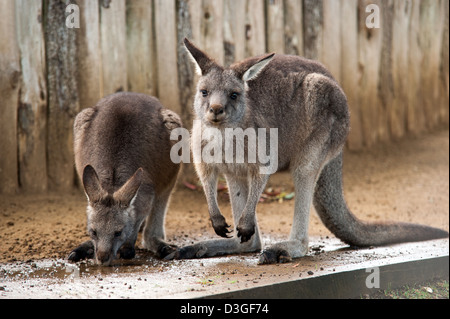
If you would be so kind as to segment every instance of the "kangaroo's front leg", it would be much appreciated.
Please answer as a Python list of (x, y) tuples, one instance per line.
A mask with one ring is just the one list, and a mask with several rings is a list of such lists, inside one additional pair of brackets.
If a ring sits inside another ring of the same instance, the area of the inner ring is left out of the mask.
[(266, 185), (270, 175), (262, 174), (257, 175), (249, 177), (249, 193), (247, 201), (238, 224), (236, 228), (238, 232), (237, 236), (241, 238), (241, 243), (247, 242), (255, 233), (256, 217), (255, 218), (256, 210), (256, 206), (258, 203), (261, 195)]
[(210, 218), (213, 227), (217, 235), (226, 238), (231, 238), (227, 235), (231, 232), (228, 228), (231, 226), (227, 224), (225, 217), (222, 215), (218, 206), (217, 197), (217, 192), (218, 172), (213, 169), (207, 171), (203, 165), (199, 165), (202, 167), (197, 167), (198, 170), (203, 170), (203, 172), (199, 174), (201, 178), (208, 206)]
[(165, 238), (165, 230), (164, 225), (166, 212), (170, 195), (170, 191), (165, 193), (157, 194), (151, 201), (151, 210), (145, 221), (145, 227), (144, 227), (142, 243), (145, 248), (155, 253), (158, 257), (163, 258), (172, 253), (178, 248), (174, 245), (168, 244)]

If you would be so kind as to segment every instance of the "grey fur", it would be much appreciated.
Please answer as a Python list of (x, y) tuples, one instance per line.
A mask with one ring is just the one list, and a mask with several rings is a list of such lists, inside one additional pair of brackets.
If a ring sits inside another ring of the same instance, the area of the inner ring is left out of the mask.
[[(327, 69), (321, 63), (295, 56), (273, 54), (250, 58), (226, 68), (220, 66), (185, 38), (185, 46), (201, 72), (194, 104), (195, 117), (198, 121), (194, 121), (192, 145), (195, 160), (195, 150), (203, 148), (198, 138), (207, 127), (226, 128), (278, 128), (278, 171), (289, 170), (293, 178), (296, 192), (294, 219), (289, 240), (266, 248), (261, 254), (260, 263), (271, 263), (288, 261), (292, 258), (304, 256), (308, 250), (308, 226), (310, 206), (313, 201), (317, 211), (326, 226), (344, 242), (357, 246), (380, 245), (406, 241), (424, 240), (449, 236), (445, 231), (425, 226), (401, 223), (372, 224), (359, 221), (347, 208), (342, 191), (342, 151), (349, 129), (349, 113), (345, 94)], [(217, 202), (216, 189), (218, 174), (224, 174), (229, 187), (236, 237), (206, 241), (178, 249), (166, 258), (193, 258), (256, 251), (262, 249), (255, 213), (256, 205), (269, 177), (258, 172), (258, 163), (233, 164), (219, 163), (206, 164), (197, 159), (196, 170), (204, 187), (212, 225), (216, 233), (223, 237), (229, 237), (229, 226), (220, 212)], [(230, 99), (233, 92), (238, 94), (237, 99)]]
[(133, 258), (135, 254), (134, 246), (141, 225), (145, 222), (143, 233), (143, 247), (163, 257), (176, 249), (165, 242), (164, 222), (168, 201), (179, 171), (179, 164), (174, 164), (170, 159), (170, 150), (172, 143), (170, 139), (171, 130), (182, 126), (180, 118), (174, 113), (164, 108), (156, 98), (141, 94), (123, 92), (110, 95), (99, 101), (95, 107), (85, 109), (77, 115), (74, 125), (74, 139), (75, 161), (77, 172), (82, 182), (88, 199), (87, 216), (87, 228), (92, 240), (84, 243), (71, 252), (68, 259), (74, 261), (95, 256), (98, 264), (109, 265), (119, 251), (122, 258)]

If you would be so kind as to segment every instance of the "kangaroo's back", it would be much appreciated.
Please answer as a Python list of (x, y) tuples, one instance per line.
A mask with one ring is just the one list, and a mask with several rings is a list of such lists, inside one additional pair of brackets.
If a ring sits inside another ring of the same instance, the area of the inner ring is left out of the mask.
[[(142, 167), (145, 173), (143, 178), (156, 183), (156, 187), (165, 187), (164, 181), (171, 181), (173, 176), (178, 173), (178, 166), (166, 159), (170, 157), (170, 126), (164, 118), (169, 111), (163, 108), (156, 98), (141, 94), (123, 92), (110, 95), (99, 101), (93, 108), (87, 109), (78, 115), (75, 122), (75, 160), (78, 173), (81, 178), (85, 166), (89, 164), (94, 167), (105, 190), (112, 191), (125, 183), (138, 168)], [(172, 118), (176, 126), (181, 126), (178, 116)]]

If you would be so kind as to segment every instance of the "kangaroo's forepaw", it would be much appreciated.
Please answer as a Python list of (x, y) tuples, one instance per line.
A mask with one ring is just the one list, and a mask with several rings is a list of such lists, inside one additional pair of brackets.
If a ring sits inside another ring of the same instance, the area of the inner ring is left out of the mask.
[(249, 227), (245, 227), (239, 226), (237, 228), (237, 236), (241, 238), (241, 243), (248, 242), (255, 233), (255, 226), (253, 225)]
[(219, 217), (214, 219), (211, 219), (212, 225), (217, 235), (218, 235), (225, 238), (230, 238), (232, 237), (227, 235), (232, 232), (232, 231), (227, 228), (230, 228), (231, 226), (227, 224), (225, 218), (222, 216)]
[(267, 264), (282, 263), (286, 263), (292, 261), (292, 259), (290, 255), (286, 250), (282, 249), (267, 249), (262, 252), (259, 259), (258, 264), (260, 265)]
[(90, 259), (94, 258), (95, 254), (95, 250), (94, 245), (92, 241), (87, 241), (82, 244), (70, 252), (67, 259), (72, 262), (77, 262), (84, 259)]
[(195, 245), (187, 246), (179, 248), (176, 249), (176, 250), (164, 257), (164, 259), (168, 260), (181, 259), (189, 259), (200, 258), (204, 256), (207, 250), (207, 248), (203, 245), (197, 244)]
[(125, 244), (119, 250), (119, 252), (120, 258), (127, 259), (131, 259), (135, 257), (136, 251), (135, 253), (135, 248), (133, 245), (129, 245)]
[(157, 252), (157, 254), (159, 258), (164, 258), (165, 260), (167, 256), (172, 254), (176, 252), (178, 248), (179, 247), (175, 245), (171, 245), (163, 243), (158, 247)]

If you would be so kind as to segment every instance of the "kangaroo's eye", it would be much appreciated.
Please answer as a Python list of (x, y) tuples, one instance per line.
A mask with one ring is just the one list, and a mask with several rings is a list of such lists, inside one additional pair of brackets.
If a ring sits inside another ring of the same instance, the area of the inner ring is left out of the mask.
[(122, 235), (122, 231), (117, 231), (114, 233), (114, 237), (116, 237), (116, 238), (121, 236)]
[(236, 92), (234, 92), (230, 94), (230, 98), (233, 100), (236, 100), (239, 94)]
[(97, 232), (95, 230), (91, 229), (90, 232), (91, 237), (93, 238), (97, 238)]
[(203, 97), (207, 97), (208, 95), (208, 91), (206, 90), (200, 90), (200, 92), (201, 92)]

